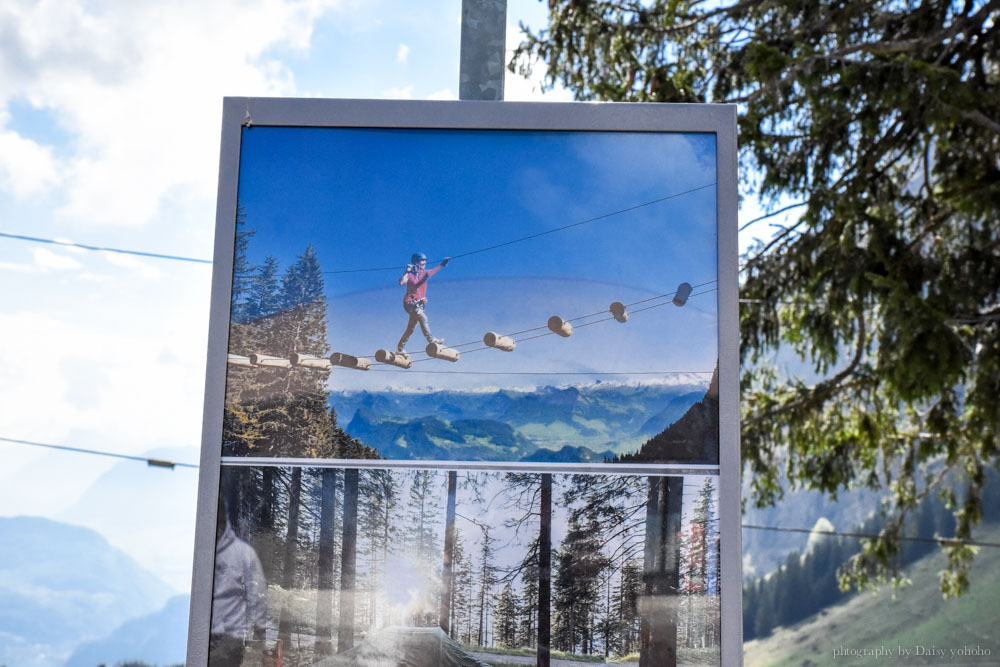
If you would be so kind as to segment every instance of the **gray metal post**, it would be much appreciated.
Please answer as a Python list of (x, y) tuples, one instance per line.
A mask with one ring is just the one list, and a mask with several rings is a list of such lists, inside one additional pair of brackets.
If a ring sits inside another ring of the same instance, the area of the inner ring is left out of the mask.
[(459, 94), (461, 100), (501, 101), (504, 97), (506, 0), (462, 0), (461, 46)]

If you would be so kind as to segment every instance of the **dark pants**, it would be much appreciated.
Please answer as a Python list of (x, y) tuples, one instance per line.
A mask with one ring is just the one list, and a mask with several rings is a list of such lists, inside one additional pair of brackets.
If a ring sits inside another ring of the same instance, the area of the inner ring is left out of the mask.
[(208, 663), (210, 667), (240, 667), (244, 654), (244, 642), (242, 639), (220, 634), (211, 634), (210, 637)]

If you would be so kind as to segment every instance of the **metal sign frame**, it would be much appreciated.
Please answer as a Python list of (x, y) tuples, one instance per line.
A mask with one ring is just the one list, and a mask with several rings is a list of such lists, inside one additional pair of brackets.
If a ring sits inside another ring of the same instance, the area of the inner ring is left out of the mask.
[[(721, 656), (723, 665), (740, 665), (742, 659), (738, 317), (737, 182), (736, 107), (731, 105), (580, 103), (451, 102), (248, 98), (237, 97), (224, 99), (203, 424), (193, 578), (187, 659), (187, 665), (207, 665), (214, 566), (217, 504), (222, 460), (221, 444), (225, 393), (241, 140), (244, 129), (260, 126), (286, 127), (608, 131), (672, 133), (710, 133), (716, 135), (718, 271), (719, 383), (719, 530), (721, 542)], [(644, 474), (702, 473), (717, 466), (643, 465), (636, 468)], [(406, 467), (462, 468), (454, 462), (412, 462)], [(373, 468), (371, 461), (338, 461), (337, 467), (360, 465)], [(588, 471), (588, 466), (558, 465), (558, 471)], [(631, 468), (622, 467), (614, 472), (628, 472)], [(312, 467), (332, 462), (311, 462)], [(543, 463), (533, 469), (547, 470)], [(609, 472), (605, 466), (594, 471)]]

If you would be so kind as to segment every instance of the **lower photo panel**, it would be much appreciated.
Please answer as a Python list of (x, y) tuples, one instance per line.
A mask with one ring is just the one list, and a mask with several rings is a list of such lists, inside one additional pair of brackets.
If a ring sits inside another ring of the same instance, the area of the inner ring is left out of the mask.
[(667, 476), (337, 468), (323, 467), (223, 466), (219, 502), (209, 657), (209, 665), (466, 666), (638, 664), (648, 666), (720, 664), (720, 548), (716, 475)]

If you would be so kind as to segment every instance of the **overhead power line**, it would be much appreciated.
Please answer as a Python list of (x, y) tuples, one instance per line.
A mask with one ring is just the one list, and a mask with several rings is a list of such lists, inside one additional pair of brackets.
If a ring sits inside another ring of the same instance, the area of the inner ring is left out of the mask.
[[(0, 442), (52, 449), (62, 451), (144, 462), (151, 467), (157, 467), (171, 469), (178, 467), (197, 469), (199, 465), (160, 459), (135, 456), (118, 453), (10, 438), (0, 436)], [(879, 535), (869, 533), (821, 530), (780, 526), (770, 526), (755, 524), (741, 524), (741, 529), (808, 534), (817, 534), (833, 536), (872, 539), (877, 539)], [(1000, 548), (1000, 543), (943, 537), (899, 536), (898, 541), (976, 546), (981, 547)], [(702, 371), (689, 371), (697, 374)], [(609, 472), (614, 467), (609, 465)], [(432, 373), (437, 371), (421, 371)]]
[[(741, 524), (741, 528), (755, 530), (812, 534), (871, 539), (877, 539), (880, 535), (867, 533), (823, 530), (775, 526), (767, 526), (752, 524)], [(942, 537), (898, 536), (898, 541), (977, 546), (1000, 548), (1000, 543)]]
[(212, 264), (212, 260), (201, 259), (181, 256), (132, 250), (84, 244), (70, 241), (58, 240), (0, 232), (0, 237), (31, 242), (58, 245), (96, 251), (133, 255), (153, 258), (207, 264)]
[(144, 462), (149, 466), (171, 469), (178, 467), (197, 469), (198, 465), (161, 459), (136, 456), (97, 450), (80, 448), (53, 444), (9, 438), (0, 436), (0, 442), (52, 449), (71, 452), (94, 455)]
[[(461, 258), (489, 251), (551, 234), (605, 219), (672, 199), (704, 189), (716, 186), (715, 182), (704, 185), (618, 210), (540, 232), (481, 248), (453, 255), (451, 259)], [(322, 274), (334, 274), (357, 273), (396, 270), (403, 268), (402, 264), (389, 266), (354, 269), (347, 269), (323, 271)], [(440, 258), (432, 261), (439, 262)]]
[[(615, 216), (672, 199), (704, 189), (716, 186), (715, 182), (645, 202), (629, 207), (534, 234), (466, 252), (453, 255), (452, 259), (469, 256), (529, 240)], [(0, 232), (0, 237), (14, 240), (63, 246), (101, 252), (106, 252), (192, 263), (213, 264), (212, 260), (160, 253), (93, 245), (70, 241), (31, 236), (4, 232)], [(326, 271), (321, 273), (330, 274), (355, 273), (394, 270), (402, 268), (399, 264), (394, 266), (359, 269), (349, 269)]]

